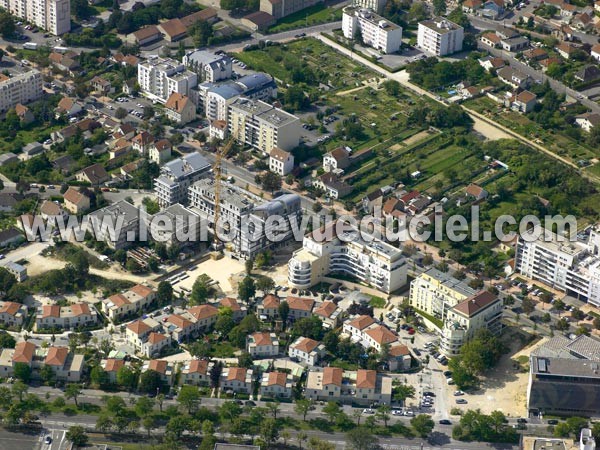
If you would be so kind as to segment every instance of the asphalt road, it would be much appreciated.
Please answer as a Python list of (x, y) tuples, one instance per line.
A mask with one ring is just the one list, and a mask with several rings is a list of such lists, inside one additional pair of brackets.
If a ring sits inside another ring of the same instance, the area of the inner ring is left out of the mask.
[(39, 448), (40, 440), (41, 440), (40, 435), (37, 431), (25, 432), (21, 430), (16, 432), (10, 431), (0, 426), (0, 450), (25, 450)]

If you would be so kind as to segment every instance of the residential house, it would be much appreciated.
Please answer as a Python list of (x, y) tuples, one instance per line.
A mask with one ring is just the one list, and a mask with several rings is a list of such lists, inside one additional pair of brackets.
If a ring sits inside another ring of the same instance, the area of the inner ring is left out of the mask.
[(65, 330), (82, 328), (96, 325), (98, 318), (98, 314), (94, 307), (86, 303), (78, 303), (66, 306), (50, 305), (44, 305), (39, 307), (37, 313), (35, 321), (35, 328), (37, 331), (51, 329), (61, 329)]
[(512, 67), (503, 67), (497, 71), (498, 78), (503, 82), (511, 86), (516, 89), (521, 88), (527, 87), (530, 79), (529, 76), (511, 68)]
[(50, 63), (60, 71), (67, 72), (71, 76), (75, 76), (80, 68), (79, 57), (75, 52), (70, 51), (63, 54), (55, 52), (50, 53), (48, 57)]
[(28, 160), (32, 158), (32, 157), (40, 154), (43, 153), (44, 149), (42, 144), (38, 142), (31, 142), (22, 147), (23, 158), (24, 160)]
[(547, 51), (541, 48), (533, 48), (533, 49), (522, 52), (524, 57), (529, 63), (538, 61), (549, 58), (548, 57), (548, 55)]
[(325, 367), (322, 372), (318, 371), (310, 371), (308, 375), (305, 392), (306, 398), (315, 401), (319, 400), (334, 401), (341, 397), (343, 376), (343, 369), (336, 367)]
[(55, 110), (56, 117), (58, 118), (62, 116), (73, 117), (81, 113), (83, 110), (82, 106), (76, 101), (71, 98), (67, 97), (63, 97), (59, 102)]
[(590, 83), (600, 79), (600, 68), (594, 65), (589, 65), (577, 71), (574, 75), (574, 78), (578, 81), (585, 83)]
[(76, 174), (76, 179), (81, 182), (86, 182), (93, 186), (98, 186), (104, 183), (110, 179), (110, 178), (104, 167), (101, 164), (97, 163), (83, 169), (83, 170)]
[(23, 236), (19, 230), (13, 227), (7, 229), (0, 232), (0, 248), (7, 247), (12, 245), (16, 245), (24, 240)]
[(241, 20), (242, 25), (243, 25), (254, 31), (263, 31), (276, 22), (274, 17), (266, 12), (261, 11), (257, 11), (244, 16)]
[(489, 0), (484, 3), (480, 13), (483, 16), (489, 18), (493, 20), (497, 20), (501, 18), (505, 13), (505, 8), (503, 0)]
[(91, 85), (94, 92), (96, 92), (102, 95), (106, 95), (114, 92), (114, 88), (109, 80), (106, 79), (99, 76), (95, 76), (90, 82)]
[(600, 44), (595, 44), (597, 45), (592, 46), (591, 51), (591, 57), (597, 61), (600, 62)]
[(350, 153), (345, 147), (339, 147), (327, 153), (323, 157), (323, 169), (327, 172), (337, 172), (342, 171), (347, 168), (350, 164)]
[(161, 31), (164, 36), (165, 40), (169, 42), (175, 42), (180, 40), (186, 37), (187, 33), (187, 28), (179, 18), (173, 18), (173, 19), (163, 22), (158, 25), (158, 29)]
[(279, 353), (279, 342), (275, 334), (276, 333), (260, 332), (256, 332), (246, 337), (246, 351), (254, 357), (276, 357)]
[(339, 401), (350, 404), (355, 403), (368, 406), (376, 402), (380, 404), (391, 404), (392, 396), (392, 377), (378, 373), (373, 370), (362, 370), (345, 372), (340, 368), (325, 368), (323, 372), (313, 371), (309, 372), (306, 384), (305, 396), (311, 400), (332, 401)]
[(77, 163), (71, 155), (64, 155), (59, 157), (58, 157), (52, 161), (52, 166), (59, 171), (62, 175), (70, 175), (73, 169), (76, 167)]
[(7, 152), (0, 155), (0, 167), (8, 165), (12, 163), (18, 162), (18, 157), (15, 153), (11, 152)]
[(108, 377), (109, 382), (112, 384), (117, 384), (117, 375), (120, 369), (125, 366), (125, 362), (123, 359), (109, 358), (108, 359), (102, 360), (101, 364), (104, 371)]
[(22, 103), (17, 103), (15, 106), (15, 112), (19, 118), (21, 123), (25, 125), (30, 123), (34, 121), (35, 117), (31, 111), (28, 107), (21, 104)]
[(197, 323), (194, 317), (187, 311), (180, 314), (173, 314), (167, 317), (165, 324), (167, 330), (176, 342), (181, 342), (188, 341), (193, 336), (197, 334)]
[(280, 299), (276, 296), (272, 294), (269, 294), (264, 297), (262, 301), (257, 307), (257, 313), (258, 317), (262, 320), (273, 319), (278, 318), (279, 314)]
[(196, 119), (196, 108), (189, 97), (176, 92), (173, 92), (169, 97), (165, 105), (165, 112), (167, 117), (171, 120), (179, 124), (183, 125), (193, 121)]
[(142, 345), (151, 333), (161, 329), (161, 324), (152, 318), (148, 317), (146, 318), (133, 321), (126, 326), (125, 333), (126, 342), (134, 348), (136, 352), (141, 352)]
[(593, 19), (591, 15), (586, 13), (582, 13), (574, 16), (571, 22), (571, 25), (575, 26), (578, 30), (583, 31), (587, 31), (591, 29), (593, 25)]
[(555, 49), (559, 55), (565, 59), (570, 60), (575, 51), (579, 50), (579, 47), (567, 42), (563, 42), (558, 44), (555, 48)]
[(380, 352), (384, 346), (389, 345), (398, 341), (398, 337), (396, 333), (390, 330), (384, 325), (375, 325), (366, 329), (362, 334), (363, 339), (363, 343), (366, 348), (373, 348), (377, 351)]
[(529, 39), (522, 36), (512, 38), (508, 39), (502, 39), (500, 45), (503, 50), (510, 52), (519, 52), (528, 47), (529, 45)]
[(20, 329), (23, 324), (24, 319), (27, 318), (27, 306), (19, 303), (7, 301), (2, 301), (4, 302), (0, 302), (0, 322), (4, 327), (8, 327), (10, 328), (15, 327)]
[(465, 191), (466, 195), (472, 198), (476, 201), (480, 201), (488, 197), (488, 193), (485, 189), (478, 185), (474, 183), (470, 183), (467, 187)]
[(486, 45), (490, 47), (495, 48), (500, 47), (500, 46), (502, 39), (496, 34), (492, 32), (488, 32), (483, 34), (480, 38), (481, 42)]
[(289, 347), (288, 354), (292, 359), (297, 359), (298, 361), (311, 366), (316, 366), (326, 353), (324, 345), (317, 341), (306, 337), (300, 337)]
[(9, 212), (13, 211), (16, 206), (23, 200), (23, 196), (18, 193), (10, 193), (0, 192), (0, 212)]
[(596, 113), (586, 113), (575, 118), (575, 123), (580, 127), (587, 132), (589, 132), (595, 127), (600, 125), (600, 114)]
[(22, 282), (26, 280), (28, 276), (26, 267), (20, 264), (16, 263), (12, 261), (8, 261), (4, 266), (4, 267), (10, 274), (14, 276), (17, 282)]
[(365, 330), (372, 325), (376, 323), (372, 316), (363, 315), (362, 316), (358, 316), (349, 321), (344, 322), (343, 327), (343, 332), (349, 336), (355, 342), (359, 342), (362, 338), (363, 334), (363, 330)]
[(252, 393), (253, 370), (240, 367), (230, 367), (224, 369), (221, 376), (220, 385), (221, 389), (225, 392), (245, 393), (249, 394)]
[(306, 298), (302, 298), (291, 296), (286, 297), (286, 301), (289, 307), (289, 313), (288, 320), (294, 321), (303, 318), (311, 316), (312, 309), (315, 303), (313, 299)]
[(150, 287), (139, 284), (122, 293), (115, 294), (102, 301), (102, 311), (114, 322), (124, 317), (135, 313), (139, 313), (148, 307), (156, 297), (156, 293)]
[(64, 202), (64, 206), (66, 210), (74, 214), (80, 214), (90, 209), (90, 198), (78, 189), (73, 187), (69, 187), (63, 195)]
[(160, 376), (162, 383), (168, 386), (172, 386), (175, 373), (174, 367), (170, 361), (153, 359), (145, 362), (142, 368), (142, 373), (151, 370), (158, 373)]
[(313, 315), (317, 316), (323, 323), (323, 328), (333, 329), (337, 327), (341, 319), (342, 313), (342, 309), (337, 306), (336, 304), (331, 301), (325, 301), (315, 306), (313, 310)]
[(529, 91), (525, 90), (515, 95), (511, 98), (511, 109), (515, 110), (522, 113), (527, 113), (532, 112), (537, 102), (537, 96)]
[(147, 155), (149, 152), (151, 146), (156, 140), (152, 134), (146, 131), (143, 131), (138, 134), (132, 138), (132, 148), (136, 151), (143, 155)]
[(335, 173), (325, 173), (315, 179), (312, 183), (314, 187), (324, 192), (327, 197), (334, 199), (340, 199), (352, 193), (353, 187), (340, 179)]
[(197, 330), (205, 332), (211, 330), (218, 318), (219, 312), (217, 308), (211, 305), (204, 305), (199, 305), (188, 309), (188, 312), (193, 316), (196, 321)]
[(48, 200), (44, 200), (41, 205), (39, 211), (43, 219), (47, 221), (56, 223), (56, 221), (59, 217), (64, 218), (66, 214), (61, 205), (55, 202)]
[(183, 385), (189, 384), (199, 386), (209, 386), (210, 382), (210, 378), (209, 373), (213, 363), (206, 359), (194, 359), (190, 361), (186, 361), (183, 365), (180, 376), (180, 384)]
[(294, 167), (294, 157), (292, 153), (281, 149), (275, 146), (269, 153), (269, 170), (282, 176), (286, 175), (292, 171)]
[(239, 304), (236, 299), (229, 297), (225, 297), (219, 301), (219, 308), (226, 308), (232, 311), (232, 317), (235, 322), (241, 321), (247, 314), (247, 310), (246, 306)]
[(545, 73), (548, 69), (551, 64), (561, 65), (564, 61), (560, 58), (556, 57), (551, 57), (540, 61), (539, 63), (543, 72)]
[(280, 398), (289, 398), (292, 394), (292, 377), (284, 372), (273, 371), (273, 372), (264, 373), (260, 388), (261, 397)]
[(170, 141), (166, 139), (159, 139), (151, 144), (149, 148), (148, 155), (149, 159), (155, 163), (160, 166), (169, 159), (170, 159), (172, 150), (172, 145)]
[(64, 347), (55, 347), (53, 346), (48, 348), (44, 361), (44, 365), (51, 368), (54, 373), (56, 381), (79, 382), (84, 370), (84, 356), (81, 354), (76, 354), (70, 353), (68, 348)]
[(474, 14), (480, 9), (482, 5), (482, 1), (480, 0), (465, 0), (462, 4), (462, 8), (463, 12), (470, 14)]
[(150, 358), (154, 356), (160, 355), (161, 351), (166, 347), (171, 346), (172, 342), (172, 337), (163, 333), (155, 332), (150, 332), (146, 340), (141, 345), (140, 353), (146, 357)]
[(368, 193), (363, 197), (362, 202), (362, 210), (367, 214), (372, 214), (376, 209), (381, 210), (383, 203), (384, 194), (382, 188), (378, 188)]
[(410, 354), (410, 351), (407, 346), (400, 344), (391, 346), (388, 353), (389, 355), (388, 360), (389, 370), (393, 372), (403, 371), (407, 370), (411, 368), (412, 358)]
[[(95, 211), (89, 215), (88, 231), (94, 234), (96, 240), (103, 241), (110, 247), (115, 250), (124, 249), (130, 246), (138, 237), (139, 230), (140, 210), (123, 199), (117, 202)], [(104, 223), (119, 224), (120, 228), (116, 228), (114, 233), (109, 232), (112, 231), (101, 225)]]
[(140, 46), (143, 46), (162, 39), (162, 35), (157, 27), (153, 25), (151, 25), (140, 29), (132, 34), (131, 37), (134, 43)]

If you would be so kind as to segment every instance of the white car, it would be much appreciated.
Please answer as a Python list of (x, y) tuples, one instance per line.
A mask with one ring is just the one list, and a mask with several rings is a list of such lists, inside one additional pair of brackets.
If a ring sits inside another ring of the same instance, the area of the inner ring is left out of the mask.
[(370, 414), (375, 414), (375, 411), (374, 410), (370, 408), (367, 408), (363, 410), (363, 414), (367, 414), (372, 415)]
[(407, 410), (405, 411), (404, 412), (404, 416), (414, 416), (414, 415), (413, 411)]
[(401, 416), (403, 415), (402, 411), (398, 409), (394, 409), (393, 411), (392, 409), (392, 415), (397, 416)]
[(463, 396), (464, 394), (464, 392), (460, 390), (458, 390), (454, 392), (454, 396)]

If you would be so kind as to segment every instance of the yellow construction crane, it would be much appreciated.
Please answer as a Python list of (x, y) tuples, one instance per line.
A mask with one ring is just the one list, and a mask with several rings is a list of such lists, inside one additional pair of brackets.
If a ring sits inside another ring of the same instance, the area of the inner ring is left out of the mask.
[(223, 158), (226, 158), (234, 144), (234, 139), (230, 138), (222, 147), (217, 150), (215, 162), (213, 167), (214, 179), (214, 184), (215, 188), (214, 193), (214, 227), (213, 225), (214, 233), (214, 237), (213, 246), (215, 251), (220, 251), (222, 247), (222, 244), (219, 239), (217, 231), (217, 226), (220, 215), (220, 195), (222, 175), (222, 162)]

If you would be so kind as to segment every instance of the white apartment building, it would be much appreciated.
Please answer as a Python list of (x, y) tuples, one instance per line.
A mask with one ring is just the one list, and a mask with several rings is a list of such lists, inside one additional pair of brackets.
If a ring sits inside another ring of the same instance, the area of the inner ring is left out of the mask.
[(232, 75), (232, 61), (230, 57), (226, 55), (217, 55), (205, 50), (194, 50), (196, 51), (188, 52), (183, 58), (183, 64), (191, 70), (197, 73), (201, 81), (215, 82), (230, 79)]
[(94, 306), (84, 303), (78, 303), (62, 307), (57, 305), (44, 305), (39, 307), (36, 315), (35, 324), (35, 329), (38, 331), (46, 329), (76, 329), (80, 327), (94, 326), (97, 322), (97, 312)]
[[(220, 190), (220, 220), (223, 226), (227, 225), (231, 239), (226, 244), (226, 248), (242, 258), (252, 257), (263, 251), (289, 239), (293, 236), (290, 221), (295, 220), (300, 221), (302, 212), (300, 196), (293, 194), (286, 194), (270, 201), (265, 202), (259, 197), (235, 185), (229, 185)], [(215, 189), (214, 180), (206, 178), (198, 181), (189, 187), (189, 200), (190, 208), (208, 222), (208, 228), (214, 231), (215, 199)], [(279, 223), (273, 223), (267, 219), (272, 216), (278, 216), (284, 219)], [(277, 242), (267, 237), (277, 234)]]
[(301, 125), (299, 118), (280, 109), (272, 106), (262, 101), (243, 98), (239, 98), (229, 105), (228, 130), (230, 135), (239, 142), (253, 147), (268, 155), (275, 146), (288, 152), (299, 145)]
[(14, 76), (10, 78), (0, 73), (0, 113), (4, 113), (18, 104), (25, 104), (40, 99), (43, 93), (43, 86), (42, 76), (40, 72), (34, 69), (25, 73)]
[(386, 19), (369, 9), (351, 6), (344, 8), (342, 20), (342, 29), (344, 36), (348, 39), (354, 39), (360, 33), (363, 43), (387, 54), (394, 53), (400, 49), (402, 40), (402, 28), (398, 25)]
[(427, 52), (439, 56), (443, 56), (462, 51), (464, 35), (464, 29), (458, 25), (443, 18), (437, 17), (431, 20), (427, 20), (419, 23), (417, 41), (418, 46)]
[(174, 60), (155, 57), (138, 64), (138, 83), (142, 92), (151, 99), (165, 103), (173, 92), (187, 96), (191, 95), (189, 91), (197, 85), (198, 75), (194, 72), (187, 70), (184, 64)]
[(352, 6), (361, 8), (370, 9), (374, 11), (379, 14), (382, 14), (385, 6), (388, 0), (352, 0)]
[(566, 238), (562, 243), (557, 235), (547, 230), (536, 240), (531, 241), (530, 237), (526, 236), (519, 237), (517, 245), (515, 260), (515, 271), (525, 276), (585, 301), (596, 306), (600, 306), (600, 231), (596, 228), (590, 230), (587, 241), (570, 241)]
[(306, 398), (316, 401), (340, 401), (347, 404), (355, 403), (368, 406), (374, 402), (390, 405), (392, 400), (392, 377), (378, 373), (374, 370), (368, 370), (360, 369), (356, 371), (345, 371), (341, 368), (327, 367), (321, 371), (311, 370), (308, 374), (305, 392)]
[(364, 239), (358, 231), (347, 226), (344, 230), (350, 230), (337, 237), (335, 232), (336, 222), (332, 222), (325, 227), (306, 235), (303, 241), (303, 248), (294, 253), (288, 264), (288, 282), (291, 287), (305, 289), (317, 284), (329, 273), (339, 273), (352, 276), (361, 281), (366, 283), (383, 292), (390, 293), (398, 289), (406, 284), (408, 266), (406, 260), (402, 255), (401, 250), (375, 238)]
[(185, 204), (187, 201), (188, 189), (191, 184), (208, 174), (211, 167), (210, 163), (199, 153), (195, 152), (173, 160), (165, 164), (161, 167), (159, 177), (154, 180), (154, 189), (160, 208), (166, 208), (177, 203)]
[(60, 35), (70, 31), (70, 0), (0, 0), (0, 7), (8, 11), (12, 14), (33, 24), (55, 35)]
[(473, 337), (477, 330), (484, 328), (495, 334), (501, 330), (500, 320), (502, 316), (503, 304), (499, 298), (487, 291), (476, 292), (465, 283), (432, 267), (411, 282), (409, 301), (410, 305), (416, 309), (440, 320), (443, 324), (441, 329), (429, 320), (427, 326), (437, 328), (441, 333), (441, 339), (440, 352), (449, 357), (457, 355), (463, 344)]

